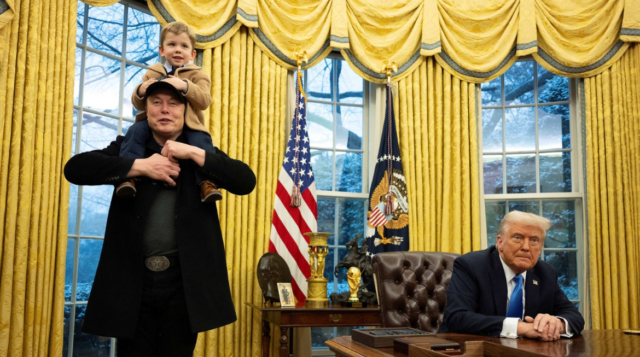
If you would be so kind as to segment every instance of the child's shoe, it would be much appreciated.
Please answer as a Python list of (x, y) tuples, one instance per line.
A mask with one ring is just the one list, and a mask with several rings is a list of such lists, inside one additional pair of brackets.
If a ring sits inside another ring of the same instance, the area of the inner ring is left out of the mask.
[(205, 203), (209, 203), (221, 200), (222, 196), (216, 185), (212, 182), (208, 180), (204, 180), (200, 185), (201, 189), (201, 201)]
[(130, 179), (125, 181), (118, 185), (116, 189), (116, 194), (117, 196), (125, 198), (134, 197), (137, 191), (135, 185), (135, 179)]

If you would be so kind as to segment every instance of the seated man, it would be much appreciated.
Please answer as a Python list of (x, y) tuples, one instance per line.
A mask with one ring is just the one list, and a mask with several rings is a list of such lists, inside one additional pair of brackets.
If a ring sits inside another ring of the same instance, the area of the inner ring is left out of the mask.
[(501, 222), (497, 238), (497, 245), (482, 251), (468, 253), (455, 260), (451, 281), (447, 289), (447, 301), (443, 320), (438, 333), (461, 333), (514, 338), (521, 336), (548, 341), (558, 340), (561, 336), (569, 338), (580, 334), (584, 326), (584, 320), (576, 307), (568, 299), (557, 283), (557, 273), (553, 267), (542, 261), (538, 261), (550, 221), (534, 214), (512, 211), (506, 215)]

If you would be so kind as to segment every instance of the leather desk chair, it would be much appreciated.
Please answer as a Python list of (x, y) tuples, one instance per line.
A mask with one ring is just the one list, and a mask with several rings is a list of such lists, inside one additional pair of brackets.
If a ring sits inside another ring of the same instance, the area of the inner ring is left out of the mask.
[(454, 260), (460, 255), (453, 253), (427, 252), (389, 252), (375, 255), (372, 262), (374, 275), (381, 313), (381, 321), (382, 327), (410, 327), (436, 333), (442, 320), (446, 303), (446, 289), (451, 278)]

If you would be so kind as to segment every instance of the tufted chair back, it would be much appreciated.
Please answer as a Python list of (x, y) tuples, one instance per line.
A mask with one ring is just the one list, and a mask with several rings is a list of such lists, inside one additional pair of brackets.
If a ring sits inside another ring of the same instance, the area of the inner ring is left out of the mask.
[(436, 333), (443, 318), (446, 301), (446, 290), (451, 278), (454, 260), (460, 255), (453, 253), (427, 252), (390, 252), (377, 254), (373, 258), (373, 268), (380, 307), (382, 327), (410, 327)]

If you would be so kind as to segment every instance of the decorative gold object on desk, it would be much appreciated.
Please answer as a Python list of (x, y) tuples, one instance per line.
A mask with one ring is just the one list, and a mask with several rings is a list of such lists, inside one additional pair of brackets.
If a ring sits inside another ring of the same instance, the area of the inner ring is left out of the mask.
[(348, 269), (347, 275), (347, 279), (349, 287), (350, 292), (350, 296), (347, 302), (347, 307), (363, 307), (363, 304), (359, 300), (358, 296), (358, 292), (360, 284), (361, 272), (359, 268), (355, 267), (352, 267)]
[(328, 280), (324, 278), (325, 258), (328, 253), (328, 248), (327, 243), (328, 237), (333, 233), (321, 232), (310, 232), (305, 234), (309, 239), (309, 258), (311, 274), (307, 280), (308, 284), (308, 291), (305, 306), (314, 308), (329, 307), (329, 302), (327, 295), (327, 286)]

